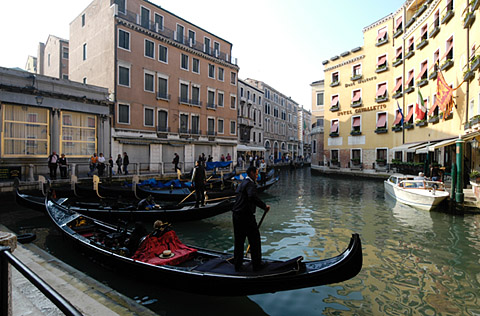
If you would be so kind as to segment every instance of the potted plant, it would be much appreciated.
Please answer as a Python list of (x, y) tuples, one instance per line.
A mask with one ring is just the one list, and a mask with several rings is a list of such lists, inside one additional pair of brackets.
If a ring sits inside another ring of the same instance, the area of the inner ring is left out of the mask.
[(480, 55), (478, 55), (474, 56), (471, 60), (471, 64), (470, 62), (471, 68), (470, 66), (471, 71), (474, 71), (478, 69), (480, 65)]
[(453, 65), (453, 63), (454, 63), (452, 59), (448, 59), (442, 64), (441, 69), (442, 70), (446, 70), (450, 69)]
[(470, 181), (471, 181), (478, 184), (479, 182), (480, 184), (480, 171), (476, 170), (472, 170), (474, 171), (471, 171), (469, 175), (470, 177)]
[(464, 28), (467, 28), (471, 26), (475, 20), (475, 12), (469, 12), (471, 13), (467, 13), (464, 19)]
[(428, 125), (428, 123), (426, 119), (421, 119), (423, 120), (417, 120), (416, 122), (416, 126), (421, 127)]
[(377, 129), (376, 127), (375, 133), (380, 134), (389, 132), (387, 131), (389, 130), (385, 127), (378, 127)]
[(393, 61), (393, 66), (396, 67), (402, 63), (403, 59), (404, 58), (400, 57), (396, 59)]
[(357, 165), (360, 164), (360, 158), (352, 158), (351, 160), (353, 165)]
[(403, 129), (410, 129), (414, 128), (414, 127), (413, 123), (407, 122), (405, 122), (403, 127), (405, 128)]
[(385, 166), (386, 162), (386, 159), (376, 159), (376, 162), (378, 166)]
[(474, 72), (469, 69), (467, 69), (463, 74), (465, 82), (466, 81), (471, 81), (475, 76)]

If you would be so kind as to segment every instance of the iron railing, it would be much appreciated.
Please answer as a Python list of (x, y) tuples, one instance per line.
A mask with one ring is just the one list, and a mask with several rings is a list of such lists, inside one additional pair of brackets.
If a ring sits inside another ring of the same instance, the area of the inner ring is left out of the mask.
[(19, 272), (39, 290), (56, 306), (67, 316), (79, 316), (83, 315), (68, 301), (54, 289), (44, 281), (24, 264), (10, 252), (10, 247), (0, 247), (0, 278), (1, 308), (1, 315), (7, 315), (10, 308), (9, 291), (9, 277), (8, 268), (10, 263)]

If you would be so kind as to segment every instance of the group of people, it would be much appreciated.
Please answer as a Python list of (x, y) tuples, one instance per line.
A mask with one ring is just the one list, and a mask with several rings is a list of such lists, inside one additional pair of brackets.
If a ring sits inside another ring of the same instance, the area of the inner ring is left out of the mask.
[[(97, 169), (99, 177), (104, 176), (107, 166), (113, 176), (115, 174), (114, 169), (114, 162), (112, 156), (110, 156), (108, 162), (107, 162), (102, 152), (97, 156), (95, 152), (90, 158), (90, 162), (88, 176), (92, 176)], [(116, 162), (117, 166), (117, 174), (128, 174), (128, 170), (129, 160), (128, 156), (126, 152), (124, 152), (123, 157), (119, 153)], [(123, 166), (123, 171), (121, 170)]]
[(48, 164), (50, 179), (55, 180), (56, 180), (57, 176), (57, 170), (59, 167), (60, 171), (60, 175), (62, 179), (66, 179), (67, 177), (67, 173), (68, 165), (66, 156), (62, 153), (60, 157), (54, 150), (50, 156), (49, 154), (48, 160)]

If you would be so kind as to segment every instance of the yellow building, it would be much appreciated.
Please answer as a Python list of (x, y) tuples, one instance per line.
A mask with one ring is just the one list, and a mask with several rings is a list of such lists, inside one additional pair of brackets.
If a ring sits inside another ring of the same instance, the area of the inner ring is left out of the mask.
[[(465, 18), (478, 15), (478, 1), (469, 2), (465, 0), (409, 0), (395, 12), (364, 28), (364, 45), (341, 54), (325, 62), (325, 155), (331, 167), (375, 169), (380, 169), (393, 160), (407, 162), (423, 162), (427, 159), (449, 167), (454, 159), (452, 152), (455, 139), (462, 135), (467, 141), (466, 151), (467, 157), (471, 156), (471, 141), (472, 135), (468, 136), (464, 127), (470, 128), (469, 119), (480, 113), (478, 83), (472, 80), (464, 80), (464, 76), (476, 49), (475, 38), (479, 38), (478, 27)], [(437, 80), (437, 63), (447, 84), (454, 88), (462, 84), (453, 94), (455, 106), (446, 116), (436, 104)], [(423, 101), (425, 115), (421, 110)]]

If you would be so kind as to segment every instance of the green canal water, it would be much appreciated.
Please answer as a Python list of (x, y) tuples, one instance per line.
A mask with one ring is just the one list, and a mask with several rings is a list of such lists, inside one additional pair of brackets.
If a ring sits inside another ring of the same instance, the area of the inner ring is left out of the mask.
[[(139, 301), (160, 315), (480, 315), (480, 215), (453, 214), (441, 209), (430, 212), (419, 210), (397, 203), (384, 193), (383, 181), (345, 177), (328, 177), (311, 175), (310, 169), (280, 171), (280, 182), (260, 197), (272, 207), (261, 227), (263, 257), (275, 259), (284, 259), (302, 255), (307, 261), (335, 256), (347, 246), (352, 233), (360, 233), (363, 249), (363, 269), (357, 276), (343, 283), (246, 297), (211, 297), (168, 290), (168, 284), (155, 285), (143, 282), (130, 275), (120, 275), (97, 262), (73, 252), (69, 244), (53, 227), (46, 216), (17, 206), (12, 202), (5, 203), (0, 214), (0, 222), (18, 232), (35, 231), (38, 237), (35, 243), (67, 263), (120, 292)], [(174, 224), (174, 228), (185, 243), (223, 251), (233, 251), (231, 215), (227, 213), (204, 221)], [(259, 209), (257, 218), (263, 213)]]

